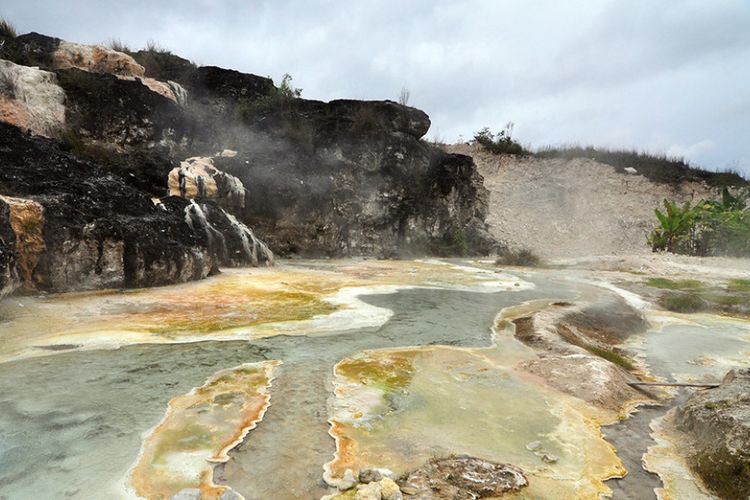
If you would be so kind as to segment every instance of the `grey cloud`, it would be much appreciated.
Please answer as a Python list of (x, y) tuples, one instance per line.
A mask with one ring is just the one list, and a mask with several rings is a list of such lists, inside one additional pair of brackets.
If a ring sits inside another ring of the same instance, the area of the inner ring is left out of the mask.
[(663, 3), (649, 0), (572, 0), (564, 3), (547, 0), (395, 1), (362, 2), (289, 0), (243, 1), (186, 0), (113, 2), (89, 0), (43, 1), (5, 0), (0, 12), (24, 31), (33, 30), (91, 44), (117, 38), (138, 47), (151, 38), (200, 64), (212, 64), (279, 78), (289, 72), (308, 98), (327, 99), (342, 97), (395, 100), (402, 85), (411, 88), (413, 104), (426, 110), (434, 121), (431, 133), (449, 141), (468, 137), (485, 125), (497, 128), (509, 120), (515, 121), (517, 138), (533, 145), (576, 143), (680, 153), (709, 168), (735, 167), (750, 175), (750, 154), (745, 136), (750, 129), (750, 29), (750, 3), (742, 0), (677, 0)]

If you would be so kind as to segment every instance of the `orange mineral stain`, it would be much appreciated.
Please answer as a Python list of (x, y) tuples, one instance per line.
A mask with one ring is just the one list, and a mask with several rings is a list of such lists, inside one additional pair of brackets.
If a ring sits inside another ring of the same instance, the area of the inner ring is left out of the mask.
[(218, 499), (230, 487), (215, 484), (213, 480), (214, 465), (229, 460), (228, 452), (243, 440), (262, 418), (270, 403), (269, 390), (278, 361), (266, 361), (259, 363), (246, 364), (218, 372), (202, 386), (171, 400), (165, 417), (150, 433), (143, 443), (139, 459), (130, 472), (129, 485), (137, 496), (150, 499), (167, 499), (187, 488), (199, 488), (204, 499)]

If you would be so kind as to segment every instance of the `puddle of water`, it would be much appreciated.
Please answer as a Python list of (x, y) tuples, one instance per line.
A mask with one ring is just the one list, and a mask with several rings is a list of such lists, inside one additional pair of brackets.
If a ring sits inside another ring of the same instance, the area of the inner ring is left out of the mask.
[(431, 458), (457, 454), (465, 454), (520, 466), (529, 478), (529, 487), (517, 496), (524, 498), (596, 498), (609, 492), (604, 480), (624, 474), (624, 470), (612, 447), (602, 439), (596, 419), (610, 419), (579, 400), (567, 397), (514, 370), (516, 363), (535, 356), (533, 351), (516, 340), (510, 331), (502, 331), (496, 336), (497, 344), (487, 349), (438, 347), (401, 350), (369, 351), (340, 362), (336, 369), (336, 395), (331, 433), (338, 439), (337, 458), (327, 465), (326, 479), (335, 483), (350, 468), (355, 473), (364, 468), (389, 468), (398, 475), (420, 466)]
[(411, 287), (430, 287), (490, 293), (528, 289), (532, 284), (509, 275), (433, 262), (405, 261), (337, 261), (338, 265), (318, 265), (310, 270), (299, 264), (266, 269), (255, 268), (230, 270), (204, 281), (153, 289), (75, 293), (38, 298), (12, 298), (0, 303), (0, 318), (4, 318), (0, 348), (0, 361), (54, 354), (57, 346), (93, 349), (105, 349), (138, 343), (182, 343), (206, 340), (235, 340), (282, 334), (304, 334), (380, 326), (390, 318), (390, 311), (373, 307), (358, 299), (358, 295), (389, 293)]
[(13, 500), (50, 498), (90, 500), (93, 492), (97, 498), (123, 498), (125, 475), (138, 456), (143, 434), (159, 422), (170, 399), (203, 384), (209, 377), (221, 368), (264, 359), (259, 351), (242, 342), (212, 343), (202, 344), (133, 346), (111, 351), (59, 353), (53, 356), (0, 364), (0, 495)]
[(241, 442), (262, 418), (270, 403), (268, 390), (272, 382), (274, 367), (280, 364), (274, 360), (260, 363), (247, 363), (237, 367), (218, 371), (202, 386), (185, 395), (170, 400), (166, 416), (146, 437), (137, 463), (130, 475), (129, 482), (137, 496), (150, 499), (168, 499), (185, 489), (198, 487), (204, 499), (218, 498), (230, 491), (229, 487), (216, 485), (213, 480), (214, 464), (226, 462), (229, 458), (227, 452)]
[[(420, 465), (434, 454), (464, 452), (524, 467), (534, 481), (524, 496), (535, 498), (593, 496), (608, 491), (603, 479), (622, 472), (612, 448), (602, 439), (597, 423), (601, 416), (577, 399), (564, 395), (513, 369), (518, 362), (535, 355), (532, 350), (500, 331), (497, 347), (492, 347), (490, 326), (499, 310), (525, 315), (546, 302), (526, 303), (535, 299), (573, 300), (578, 294), (595, 295), (592, 288), (559, 282), (553, 273), (530, 274), (522, 280), (480, 268), (467, 268), (439, 262), (328, 261), (295, 263), (270, 270), (236, 270), (203, 282), (149, 290), (104, 292), (9, 300), (0, 305), (0, 374), (0, 491), (9, 498), (91, 498), (91, 491), (104, 498), (123, 498), (128, 470), (136, 463), (145, 434), (164, 418), (169, 400), (179, 401), (221, 369), (266, 360), (282, 360), (269, 391), (272, 403), (262, 420), (241, 445), (226, 454), (232, 459), (215, 470), (214, 480), (251, 499), (316, 497), (329, 491), (322, 481), (323, 467), (336, 450), (326, 420), (333, 412), (333, 367), (339, 361), (373, 349), (388, 352), (419, 352), (404, 390), (382, 407), (382, 393), (370, 394), (364, 409), (378, 415), (369, 428), (350, 428), (357, 450), (354, 458), (399, 471)], [(704, 328), (686, 333), (696, 338), (673, 353), (668, 346), (696, 325), (668, 324), (655, 336), (632, 342), (650, 366), (665, 365), (664, 377), (710, 366), (721, 372), (726, 363), (732, 363), (748, 332), (733, 323), (721, 325), (722, 340), (712, 344)], [(536, 440), (559, 461), (548, 464), (525, 446)], [(691, 365), (704, 343), (712, 347), (699, 355), (715, 355), (711, 365)], [(130, 342), (157, 344), (119, 347)]]
[(637, 352), (649, 367), (652, 373), (669, 381), (684, 382), (707, 380), (720, 380), (732, 368), (750, 366), (750, 322), (729, 319), (724, 317), (701, 314), (702, 315), (678, 315), (672, 321), (650, 330), (645, 334), (631, 338), (626, 347)]
[[(213, 374), (224, 368), (267, 359), (285, 360), (284, 368), (279, 367), (278, 396), (266, 416), (269, 425), (252, 432), (270, 439), (250, 439), (233, 454), (232, 469), (221, 471), (232, 486), (234, 479), (248, 499), (255, 498), (253, 491), (301, 491), (305, 499), (321, 484), (322, 464), (330, 458), (335, 444), (327, 434), (327, 405), (332, 367), (342, 357), (367, 348), (439, 343), (477, 345), (487, 344), (492, 314), (506, 305), (535, 296), (539, 292), (514, 286), (520, 279), (447, 271), (445, 266), (431, 265), (432, 270), (419, 278), (419, 264), (398, 263), (395, 271), (367, 263), (361, 272), (389, 282), (397, 270), (411, 286), (428, 277), (432, 287), (443, 280), (460, 289), (479, 289), (482, 293), (424, 288), (404, 289), (395, 294), (369, 297), (361, 303), (375, 310), (388, 312), (391, 319), (387, 324), (355, 329), (357, 322), (337, 324), (305, 336), (278, 335), (247, 342), (213, 342), (127, 346), (112, 350), (39, 350), (44, 356), (0, 363), (0, 491), (10, 498), (91, 498), (91, 491), (107, 498), (123, 498), (126, 471), (136, 462), (144, 434), (162, 419), (169, 400), (202, 385)], [(225, 301), (222, 287), (214, 288), (213, 295), (203, 295), (205, 283), (131, 292), (87, 293), (41, 299), (23, 298), (24, 308), (12, 300), (1, 307), (16, 308), (10, 321), (2, 324), (0, 349), (7, 356), (30, 353), (42, 338), (76, 349), (76, 343), (68, 339), (78, 334), (93, 346), (109, 346), (107, 336), (127, 324), (127, 312), (132, 306), (136, 315), (155, 303), (160, 308), (175, 297), (196, 294), (201, 302)], [(256, 270), (224, 275), (234, 286), (241, 280), (252, 280)], [(246, 454), (254, 442), (266, 455)], [(298, 269), (299, 282), (314, 280)], [(215, 338), (211, 332), (196, 338)], [(273, 408), (290, 410), (284, 416)], [(99, 308), (108, 301), (115, 308)], [(253, 489), (257, 482), (269, 489)], [(252, 477), (247, 479), (244, 469), (252, 471)], [(519, 293), (486, 293), (508, 290)], [(23, 333), (31, 337), (20, 342)], [(119, 324), (112, 319), (121, 314)], [(206, 310), (197, 310), (199, 318)], [(290, 471), (288, 477), (278, 471)]]

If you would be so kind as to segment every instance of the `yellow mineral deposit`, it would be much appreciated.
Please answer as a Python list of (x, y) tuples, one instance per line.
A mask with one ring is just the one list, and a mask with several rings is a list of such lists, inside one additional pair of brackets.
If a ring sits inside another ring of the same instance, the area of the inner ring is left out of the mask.
[(356, 475), (362, 468), (388, 468), (398, 475), (420, 466), (432, 457), (460, 453), (519, 466), (526, 472), (530, 486), (516, 496), (523, 498), (597, 498), (612, 493), (603, 481), (626, 473), (613, 447), (603, 439), (599, 426), (619, 418), (615, 412), (604, 411), (546, 386), (539, 380), (515, 368), (522, 360), (535, 356), (534, 351), (514, 339), (510, 328), (513, 315), (544, 306), (542, 300), (507, 309), (498, 317), (495, 346), (487, 348), (424, 347), (407, 349), (367, 351), (343, 360), (334, 369), (335, 400), (330, 432), (337, 444), (334, 460), (324, 466), (324, 477), (329, 484), (337, 484), (348, 468)]
[(25, 289), (31, 291), (36, 289), (34, 271), (46, 247), (43, 234), (44, 226), (44, 209), (40, 204), (32, 200), (1, 196), (0, 199), (10, 207), (10, 224), (15, 236), (16, 242), (15, 244), (18, 264), (21, 270)]
[(214, 465), (229, 460), (227, 453), (244, 439), (247, 434), (261, 421), (270, 403), (269, 389), (272, 382), (274, 368), (280, 363), (276, 361), (266, 361), (259, 363), (251, 363), (220, 371), (210, 378), (204, 385), (171, 400), (164, 418), (145, 438), (139, 457), (129, 476), (129, 487), (137, 496), (153, 500), (168, 499), (184, 489), (200, 489), (202, 499), (215, 500), (231, 488), (213, 482)]
[(673, 419), (674, 409), (667, 414), (651, 423), (652, 435), (657, 444), (650, 447), (643, 457), (644, 467), (649, 471), (658, 475), (663, 483), (663, 487), (655, 489), (658, 500), (679, 500), (683, 499), (706, 500), (717, 498), (709, 493), (698, 476), (691, 471), (685, 459), (686, 450), (680, 449), (680, 445), (688, 442), (687, 437), (674, 428)]
[(207, 280), (168, 287), (138, 290), (74, 293), (44, 298), (23, 298), (24, 308), (17, 307), (17, 303), (0, 302), (0, 314), (14, 320), (5, 327), (4, 341), (0, 346), (0, 360), (53, 354), (60, 351), (39, 349), (35, 346), (73, 345), (83, 349), (111, 348), (140, 343), (175, 343), (205, 340), (235, 340), (277, 335), (303, 335), (325, 331), (341, 331), (352, 328), (379, 326), (390, 318), (392, 311), (364, 303), (358, 296), (367, 294), (390, 293), (409, 287), (442, 288), (489, 292), (526, 289), (534, 285), (514, 277), (492, 272), (484, 274), (472, 269), (417, 261), (349, 260), (330, 264), (318, 263), (314, 268), (284, 264), (271, 268), (228, 269)]

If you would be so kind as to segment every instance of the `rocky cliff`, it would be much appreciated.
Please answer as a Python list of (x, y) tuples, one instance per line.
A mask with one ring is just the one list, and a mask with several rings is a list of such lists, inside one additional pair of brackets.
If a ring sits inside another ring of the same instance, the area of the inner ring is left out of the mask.
[(750, 369), (731, 370), (725, 377), (720, 386), (714, 389), (696, 392), (684, 403), (676, 409), (675, 421), (677, 428), (686, 433), (691, 442), (680, 444), (689, 450), (689, 460), (692, 467), (721, 498), (732, 499), (746, 499), (750, 488)]
[(0, 256), (0, 287), (21, 280), (29, 287), (54, 290), (108, 286), (144, 286), (199, 278), (224, 265), (270, 261), (270, 252), (249, 226), (279, 254), (314, 256), (374, 255), (379, 256), (488, 253), (496, 244), (486, 231), (487, 192), (470, 156), (445, 153), (422, 139), (431, 124), (426, 113), (388, 101), (316, 101), (301, 99), (289, 86), (276, 87), (270, 79), (214, 67), (198, 67), (165, 51), (118, 52), (105, 47), (81, 45), (33, 33), (3, 40), (0, 67), (0, 119), (9, 124), (0, 128), (1, 196), (39, 205), (40, 245), (32, 257), (24, 257), (17, 242), (27, 238), (6, 222)]

